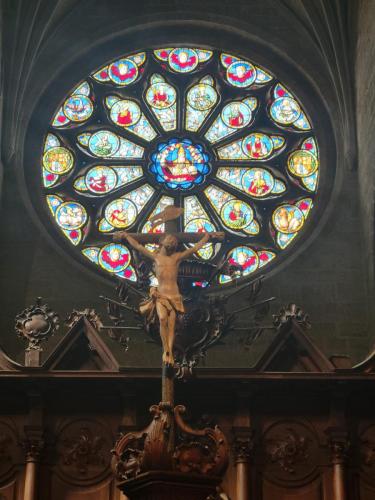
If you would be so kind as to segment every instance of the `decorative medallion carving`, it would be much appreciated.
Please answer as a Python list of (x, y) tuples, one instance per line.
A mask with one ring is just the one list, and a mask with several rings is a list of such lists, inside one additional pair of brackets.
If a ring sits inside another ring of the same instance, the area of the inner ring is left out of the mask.
[(110, 452), (112, 441), (107, 429), (99, 422), (87, 420), (80, 420), (68, 424), (63, 429), (58, 437), (57, 448), (57, 463), (59, 472), (66, 477), (71, 480), (79, 482), (85, 482), (97, 480), (104, 475), (109, 472), (110, 456)]
[(47, 304), (42, 304), (42, 298), (38, 297), (35, 305), (29, 307), (16, 316), (15, 330), (20, 337), (28, 341), (28, 345), (27, 350), (40, 350), (41, 343), (58, 330), (59, 326), (59, 316), (54, 311), (49, 308)]
[(294, 480), (298, 481), (302, 481), (308, 476), (313, 473), (317, 466), (318, 444), (316, 438), (309, 428), (302, 424), (297, 422), (284, 422), (273, 425), (266, 433), (262, 442), (262, 448), (263, 458), (267, 475), (277, 480), (286, 481)]
[(288, 306), (281, 308), (279, 313), (273, 316), (273, 320), (274, 325), (278, 328), (288, 323), (292, 320), (295, 320), (302, 328), (307, 329), (311, 327), (311, 324), (309, 320), (309, 316), (299, 307), (295, 303), (290, 303)]

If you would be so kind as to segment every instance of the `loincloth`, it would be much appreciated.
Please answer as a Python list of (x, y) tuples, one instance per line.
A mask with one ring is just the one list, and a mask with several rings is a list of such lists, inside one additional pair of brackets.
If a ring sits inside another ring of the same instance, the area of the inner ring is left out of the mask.
[(181, 295), (175, 295), (167, 297), (163, 295), (159, 292), (157, 287), (150, 287), (149, 298), (141, 302), (139, 306), (140, 313), (146, 317), (147, 321), (152, 321), (155, 319), (157, 311), (156, 310), (156, 305), (161, 304), (167, 311), (168, 315), (173, 311), (182, 313), (186, 312), (185, 311)]

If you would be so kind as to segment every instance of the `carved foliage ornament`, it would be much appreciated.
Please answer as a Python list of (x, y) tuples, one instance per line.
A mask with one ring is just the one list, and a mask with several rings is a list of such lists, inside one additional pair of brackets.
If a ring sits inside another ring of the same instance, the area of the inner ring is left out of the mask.
[(291, 320), (295, 320), (300, 326), (307, 329), (311, 327), (309, 319), (309, 315), (305, 314), (303, 310), (295, 304), (291, 303), (286, 307), (282, 308), (278, 314), (273, 315), (274, 325), (278, 328), (285, 324), (289, 323)]
[(295, 422), (286, 422), (273, 425), (267, 432), (262, 443), (263, 452), (266, 464), (266, 470), (268, 475), (272, 478), (283, 481), (284, 480), (288, 481), (292, 480), (301, 481), (315, 471), (317, 464), (318, 445), (315, 436), (305, 425)]
[(112, 440), (106, 428), (96, 421), (84, 420), (80, 420), (71, 423), (64, 427), (58, 438), (57, 448), (58, 456), (58, 468), (60, 473), (69, 479), (78, 482), (86, 482), (95, 480), (109, 472), (110, 453), (109, 452)]
[(42, 304), (42, 298), (38, 297), (35, 305), (29, 307), (16, 316), (15, 329), (18, 335), (28, 341), (28, 350), (35, 349), (40, 349), (41, 342), (46, 339), (57, 331), (59, 327), (59, 318), (57, 314), (49, 308), (47, 304)]
[(118, 440), (113, 451), (112, 466), (119, 481), (135, 477), (140, 473), (152, 470), (173, 470), (184, 473), (195, 473), (215, 476), (219, 476), (225, 471), (228, 461), (228, 446), (224, 435), (218, 427), (211, 428), (207, 427), (199, 430), (193, 429), (185, 423), (182, 417), (185, 411), (184, 406), (178, 406), (173, 409), (169, 404), (161, 403), (150, 408), (154, 418), (149, 426), (143, 431), (124, 435)]

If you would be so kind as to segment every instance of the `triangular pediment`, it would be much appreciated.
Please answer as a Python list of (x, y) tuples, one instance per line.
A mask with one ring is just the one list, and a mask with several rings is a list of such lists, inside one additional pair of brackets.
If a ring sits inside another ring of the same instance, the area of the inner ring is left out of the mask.
[(281, 326), (278, 333), (273, 340), (257, 364), (256, 370), (260, 372), (306, 372), (310, 373), (321, 372), (329, 372), (334, 371), (334, 366), (329, 360), (311, 340), (295, 320), (291, 320), (286, 324)]
[(49, 357), (43, 364), (43, 368), (48, 370), (65, 371), (113, 371), (117, 372), (119, 368), (117, 361), (96, 329), (85, 316), (82, 316), (59, 343)]

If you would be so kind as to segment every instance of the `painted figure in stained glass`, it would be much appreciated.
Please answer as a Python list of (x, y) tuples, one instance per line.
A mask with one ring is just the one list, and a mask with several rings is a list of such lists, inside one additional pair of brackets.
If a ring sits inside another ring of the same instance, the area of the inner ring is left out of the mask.
[(249, 274), (255, 271), (258, 267), (259, 259), (257, 253), (249, 247), (242, 246), (244, 247), (238, 247), (232, 250), (229, 255), (228, 262), (235, 267), (240, 266), (243, 275)]
[(106, 131), (95, 132), (90, 138), (89, 141), (89, 148), (96, 156), (103, 157), (110, 156), (114, 154), (118, 150), (119, 146), (119, 139), (114, 133)]
[(303, 214), (300, 209), (295, 206), (291, 205), (283, 205), (275, 210), (272, 217), (273, 223), (277, 230), (283, 233), (295, 233), (300, 230), (304, 223), (304, 218)]
[(271, 106), (270, 112), (275, 121), (282, 124), (286, 125), (291, 124), (299, 117), (301, 113), (301, 109), (298, 103), (293, 99), (289, 97), (281, 97), (276, 99)]
[(137, 211), (136, 207), (133, 202), (125, 198), (123, 199), (118, 199), (113, 201), (108, 204), (105, 210), (105, 217), (108, 223), (117, 228), (125, 228), (130, 226), (135, 220), (137, 215)]
[(207, 164), (208, 156), (202, 152), (202, 147), (198, 145), (194, 145), (188, 140), (179, 141), (175, 140), (171, 140), (168, 144), (161, 145), (158, 153), (152, 156), (153, 163), (150, 169), (156, 176), (158, 181), (164, 183), (173, 188), (178, 187), (186, 189), (195, 184), (202, 182), (204, 174), (208, 173), (209, 169)]
[(246, 87), (250, 85), (255, 81), (256, 75), (256, 71), (253, 65), (245, 61), (238, 61), (233, 63), (228, 67), (227, 72), (227, 78), (230, 84), (237, 87)]
[(134, 62), (129, 59), (121, 59), (111, 64), (109, 67), (108, 75), (113, 82), (119, 85), (128, 85), (134, 81), (135, 81), (138, 75), (138, 67)]
[(164, 82), (154, 83), (147, 91), (146, 96), (147, 101), (150, 105), (158, 109), (163, 109), (168, 108), (173, 105), (176, 100), (176, 92), (172, 86)]
[(222, 119), (225, 124), (226, 125), (233, 128), (241, 128), (245, 126), (250, 122), (251, 118), (251, 111), (249, 107), (245, 103), (239, 102), (234, 102), (225, 106), (222, 112)]
[(309, 151), (305, 150), (299, 150), (294, 152), (289, 156), (288, 163), (288, 168), (292, 174), (298, 177), (305, 177), (313, 174), (318, 168), (318, 161), (314, 154)]
[(221, 216), (224, 222), (229, 228), (237, 230), (243, 229), (249, 225), (253, 219), (253, 211), (249, 205), (239, 200), (234, 199), (229, 201), (224, 204), (221, 210)]
[(265, 196), (272, 191), (274, 183), (274, 179), (268, 171), (263, 169), (251, 169), (243, 175), (242, 180), (242, 184), (246, 192), (247, 192), (256, 197), (261, 197)]
[(115, 172), (112, 168), (104, 166), (98, 166), (89, 170), (86, 175), (85, 180), (87, 188), (91, 191), (95, 193), (105, 193), (110, 191), (116, 186), (117, 182), (117, 176)]
[(110, 243), (102, 248), (99, 254), (99, 264), (106, 270), (111, 273), (117, 273), (125, 269), (129, 265), (130, 261), (130, 254), (128, 249), (124, 246), (120, 244), (116, 243)]
[(189, 104), (195, 109), (202, 111), (208, 110), (216, 104), (218, 98), (216, 90), (210, 85), (204, 83), (200, 83), (192, 88), (188, 93), (187, 98)]
[(56, 211), (55, 218), (60, 227), (66, 230), (73, 230), (81, 228), (85, 224), (87, 220), (87, 213), (84, 207), (80, 204), (76, 202), (65, 202), (60, 204)]
[(79, 122), (87, 120), (91, 115), (93, 111), (93, 106), (91, 101), (88, 96), (82, 95), (74, 95), (74, 94), (66, 100), (63, 107), (63, 111), (68, 119), (75, 122)]
[(120, 126), (127, 127), (136, 124), (139, 120), (141, 115), (141, 111), (138, 105), (132, 101), (124, 100), (120, 100), (113, 105), (111, 109), (111, 117), (114, 122)]
[(272, 141), (267, 135), (259, 133), (254, 133), (247, 137), (243, 142), (242, 146), (244, 151), (250, 158), (257, 159), (262, 159), (270, 155), (273, 149)]
[(57, 174), (59, 175), (64, 174), (68, 172), (72, 169), (74, 162), (74, 158), (72, 153), (67, 149), (63, 147), (57, 146), (59, 147), (54, 147), (46, 151), (43, 157), (43, 164), (46, 170), (53, 174)]
[(178, 72), (189, 72), (195, 69), (199, 61), (198, 56), (195, 50), (188, 48), (178, 48), (171, 51), (169, 55), (169, 61), (170, 67), (174, 70)]

